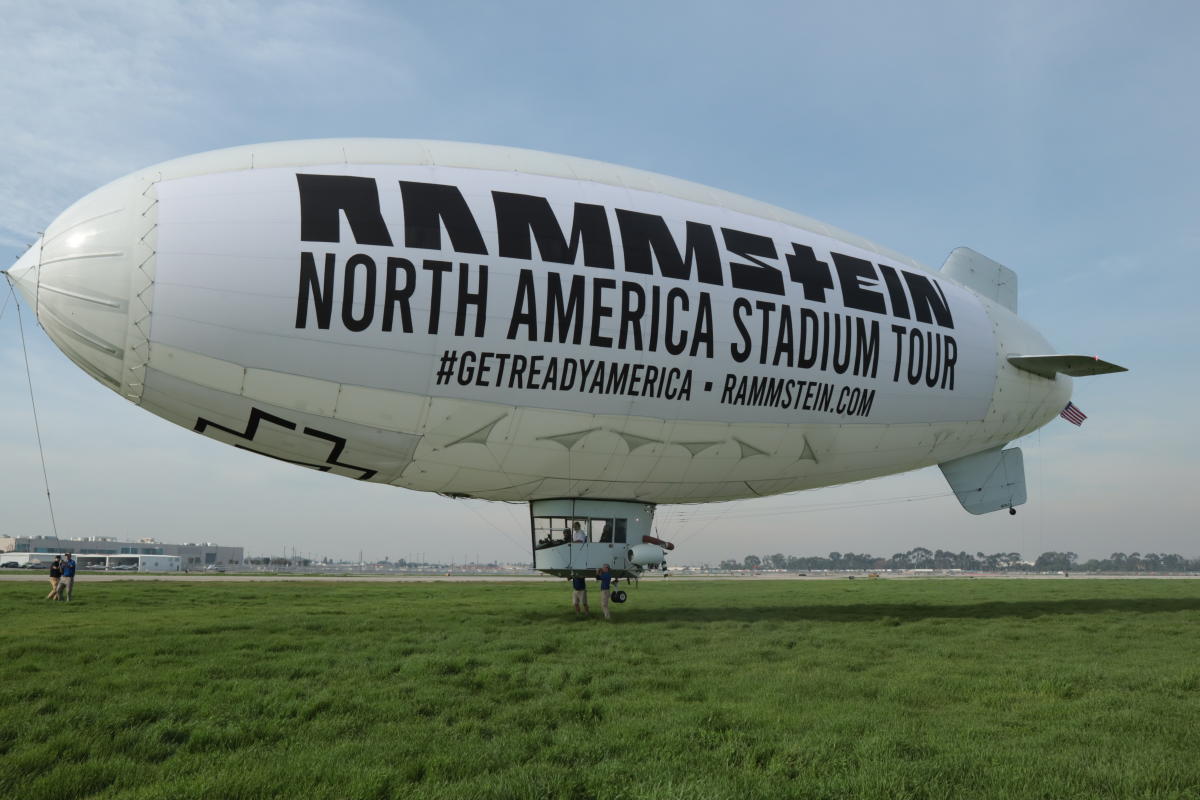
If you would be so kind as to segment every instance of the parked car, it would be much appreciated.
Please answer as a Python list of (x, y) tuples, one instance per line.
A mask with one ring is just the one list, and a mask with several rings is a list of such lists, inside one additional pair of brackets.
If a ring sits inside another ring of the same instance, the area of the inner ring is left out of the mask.
[(49, 563), (35, 562), (28, 562), (21, 566), (27, 569), (49, 569)]
[(18, 568), (21, 566), (18, 562), (12, 561), (0, 563), (0, 568)]

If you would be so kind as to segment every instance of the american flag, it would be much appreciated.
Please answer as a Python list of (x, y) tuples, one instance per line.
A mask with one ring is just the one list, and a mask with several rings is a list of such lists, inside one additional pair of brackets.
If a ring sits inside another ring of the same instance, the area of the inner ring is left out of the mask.
[(1060, 412), (1059, 416), (1077, 426), (1081, 426), (1083, 422), (1087, 417), (1081, 410), (1072, 403), (1070, 401), (1065, 408)]

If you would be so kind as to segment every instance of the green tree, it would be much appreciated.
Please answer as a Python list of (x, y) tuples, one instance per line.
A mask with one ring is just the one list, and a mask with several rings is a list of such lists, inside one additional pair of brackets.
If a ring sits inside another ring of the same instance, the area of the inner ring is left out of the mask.
[(1065, 552), (1049, 551), (1042, 554), (1036, 559), (1034, 566), (1035, 571), (1068, 571), (1077, 568), (1077, 554), (1073, 552)]
[(926, 548), (922, 547), (916, 547), (907, 553), (909, 562), (913, 568), (933, 568), (933, 552)]

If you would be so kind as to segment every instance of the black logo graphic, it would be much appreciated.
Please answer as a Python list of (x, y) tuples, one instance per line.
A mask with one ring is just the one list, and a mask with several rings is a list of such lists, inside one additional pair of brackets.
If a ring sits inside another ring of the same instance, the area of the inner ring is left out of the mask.
[[(239, 444), (233, 445), (239, 448), (282, 461), (318, 470), (324, 472), (329, 472), (334, 466), (359, 471), (363, 473), (359, 480), (368, 480), (377, 474), (377, 470), (367, 469), (338, 460), (348, 443), (345, 438), (309, 427), (303, 427), (302, 434), (329, 442), (332, 446), (324, 464), (316, 464), (288, 459)], [(253, 442), (258, 431), (260, 423), (265, 422), (293, 431), (297, 429), (297, 424), (252, 406), (245, 430), (239, 431), (203, 418), (198, 418), (193, 430), (203, 434), (208, 428), (212, 427), (249, 442)]]

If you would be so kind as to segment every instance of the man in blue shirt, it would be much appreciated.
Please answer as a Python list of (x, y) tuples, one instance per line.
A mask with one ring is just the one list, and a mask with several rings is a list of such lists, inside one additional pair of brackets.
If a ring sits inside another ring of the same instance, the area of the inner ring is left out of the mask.
[(62, 577), (60, 581), (58, 589), (60, 598), (64, 599), (69, 602), (71, 599), (76, 568), (76, 562), (71, 553), (66, 553), (62, 565)]
[(585, 577), (572, 577), (573, 595), (573, 603), (575, 612), (577, 617), (581, 615), (581, 605), (583, 615), (590, 616), (590, 611), (588, 607), (586, 584)]
[(611, 620), (609, 602), (611, 593), (610, 588), (613, 578), (609, 564), (604, 564), (597, 573), (597, 580), (599, 581), (601, 589), (601, 604), (603, 613), (606, 620)]

